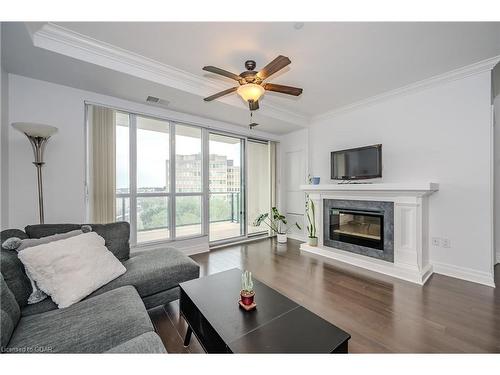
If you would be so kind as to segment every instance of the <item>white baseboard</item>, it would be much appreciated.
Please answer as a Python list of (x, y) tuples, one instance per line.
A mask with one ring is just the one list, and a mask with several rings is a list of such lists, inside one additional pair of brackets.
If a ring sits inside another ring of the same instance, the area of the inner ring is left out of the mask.
[(492, 274), (467, 268), (446, 264), (435, 262), (433, 262), (434, 273), (440, 274), (451, 277), (473, 282), (492, 287), (495, 288), (494, 277)]
[(210, 250), (233, 246), (243, 244), (249, 243), (261, 240), (271, 238), (276, 236), (269, 236), (263, 235), (265, 236), (252, 236), (238, 241), (234, 241), (222, 243), (210, 246)]
[(301, 252), (306, 252), (315, 256), (319, 256), (327, 261), (329, 259), (335, 262), (339, 261), (350, 265), (404, 280), (420, 285), (424, 285), (433, 272), (433, 266), (429, 265), (422, 270), (420, 270), (400, 264), (392, 263), (358, 254), (350, 253), (334, 248), (318, 246), (310, 247), (307, 243), (303, 243), (300, 247)]
[(181, 251), (187, 255), (192, 255), (206, 252), (210, 251), (209, 250), (208, 236), (203, 236), (201, 237), (191, 238), (183, 240), (180, 240), (162, 243), (154, 243), (146, 245), (137, 246), (130, 250), (136, 252), (140, 251), (144, 251), (162, 248), (166, 248), (171, 247)]
[(289, 238), (295, 240), (302, 241), (306, 241), (306, 237), (305, 236), (293, 233), (290, 233), (286, 236)]

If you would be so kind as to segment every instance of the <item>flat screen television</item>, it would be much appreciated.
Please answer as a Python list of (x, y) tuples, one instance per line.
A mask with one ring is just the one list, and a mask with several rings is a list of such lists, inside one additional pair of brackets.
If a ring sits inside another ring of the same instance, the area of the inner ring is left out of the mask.
[(362, 147), (331, 152), (331, 179), (336, 180), (356, 180), (382, 177), (382, 144)]

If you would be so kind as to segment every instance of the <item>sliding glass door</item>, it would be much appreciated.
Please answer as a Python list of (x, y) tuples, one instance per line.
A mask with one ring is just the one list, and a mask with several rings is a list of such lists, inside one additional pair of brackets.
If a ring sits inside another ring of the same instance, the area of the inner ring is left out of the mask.
[(209, 210), (209, 241), (212, 242), (222, 241), (239, 237), (245, 236), (244, 161), (244, 139), (210, 132), (209, 137)]
[(247, 144), (247, 166), (248, 172), (247, 185), (248, 208), (247, 206), (248, 216), (248, 227), (247, 231), (249, 236), (259, 234), (263, 234), (267, 232), (267, 227), (263, 225), (257, 227), (253, 225), (256, 218), (261, 214), (270, 212), (271, 206), (271, 197), (272, 193), (271, 184), (271, 167), (270, 158), (271, 156), (270, 143), (262, 141), (248, 139)]
[(203, 234), (202, 218), (203, 216), (202, 203), (203, 199), (202, 158), (202, 128), (183, 125), (175, 123), (175, 141), (173, 146), (175, 150), (175, 206), (174, 210), (175, 214), (175, 238), (199, 236)]
[(207, 236), (211, 246), (245, 238), (250, 236), (267, 234), (266, 228), (252, 225), (258, 214), (269, 212), (273, 202), (273, 179), (274, 163), (272, 143), (216, 131), (194, 125), (115, 110), (115, 141), (114, 148), (116, 191), (112, 188), (116, 197), (116, 221), (130, 222), (131, 232), (130, 242), (132, 246), (143, 245)]
[(170, 174), (169, 170), (170, 160), (170, 126), (169, 122), (141, 116), (133, 117), (136, 124), (136, 188), (136, 194), (131, 196), (135, 203), (136, 213), (137, 243), (141, 243), (166, 240), (171, 238), (169, 214), (170, 196)]

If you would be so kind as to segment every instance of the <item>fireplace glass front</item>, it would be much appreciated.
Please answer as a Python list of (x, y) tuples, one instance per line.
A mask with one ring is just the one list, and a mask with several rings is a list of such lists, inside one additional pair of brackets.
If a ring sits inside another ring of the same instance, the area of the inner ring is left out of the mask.
[(329, 236), (331, 240), (335, 240), (372, 248), (382, 250), (384, 249), (384, 215), (382, 211), (370, 211), (350, 209), (330, 208)]

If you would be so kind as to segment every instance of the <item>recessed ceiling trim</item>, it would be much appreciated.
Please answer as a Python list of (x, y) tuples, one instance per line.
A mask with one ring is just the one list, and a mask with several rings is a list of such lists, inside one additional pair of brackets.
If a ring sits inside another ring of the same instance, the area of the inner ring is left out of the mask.
[(400, 88), (367, 98), (340, 108), (312, 117), (311, 122), (323, 121), (344, 113), (372, 104), (386, 100), (396, 96), (421, 90), (440, 85), (449, 82), (464, 78), (487, 71), (491, 71), (500, 61), (500, 55), (460, 68), (423, 80), (404, 86)]
[[(86, 36), (52, 23), (47, 23), (34, 33), (30, 33), (34, 46), (80, 60), (171, 87), (203, 97), (222, 89), (227, 88), (223, 83), (210, 80), (204, 78), (118, 47)], [(264, 109), (265, 115), (300, 126), (307, 126), (310, 120), (309, 116), (282, 108), (271, 102), (270, 98), (266, 98), (266, 104)], [(236, 98), (228, 98), (220, 100), (227, 104), (246, 109), (244, 103)]]

